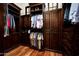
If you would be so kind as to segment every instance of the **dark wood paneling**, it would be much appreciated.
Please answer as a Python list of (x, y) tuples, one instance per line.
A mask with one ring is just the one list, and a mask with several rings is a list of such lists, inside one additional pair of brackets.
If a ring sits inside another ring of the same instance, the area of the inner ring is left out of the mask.
[(56, 32), (58, 31), (58, 25), (59, 27), (58, 22), (59, 18), (58, 20), (59, 15), (58, 17), (59, 11), (57, 10), (53, 10), (55, 11), (51, 11), (50, 14), (50, 27), (51, 31)]
[(45, 12), (44, 15), (44, 29), (45, 31), (49, 30), (50, 26), (50, 21), (49, 16), (50, 16), (49, 12)]
[(3, 51), (4, 46), (3, 48), (3, 43), (4, 37), (3, 39), (4, 31), (4, 22), (3, 24), (4, 20), (4, 6), (1, 2), (0, 4), (0, 55), (3, 55), (4, 49)]
[(18, 33), (11, 33), (13, 34), (9, 34), (11, 35), (4, 38), (4, 50), (6, 51), (16, 45), (19, 44), (20, 36), (20, 34)]
[(64, 27), (63, 36), (63, 45), (64, 51), (66, 55), (71, 55), (69, 56), (74, 55), (79, 55), (79, 23), (75, 24), (73, 24), (73, 26), (65, 28)]
[(21, 16), (21, 29), (22, 31), (20, 41), (22, 43), (28, 44), (29, 46), (30, 42), (28, 31), (30, 28), (30, 21), (31, 23), (30, 19), (30, 15), (25, 15)]
[[(44, 35), (45, 37), (44, 36), (45, 40), (45, 43), (46, 41), (45, 46), (50, 46), (46, 48), (56, 50), (62, 50), (62, 43), (61, 45), (62, 41), (62, 31), (63, 19), (63, 15), (62, 17), (63, 13), (63, 10), (61, 9), (57, 9), (59, 10), (55, 10), (49, 11), (44, 13)], [(49, 38), (45, 38), (46, 37), (50, 37)], [(48, 34), (45, 33), (50, 33)]]
[(45, 12), (44, 15), (44, 44), (45, 48), (50, 48), (50, 21), (49, 16), (50, 16), (49, 12)]
[(30, 45), (30, 42), (29, 35), (26, 31), (25, 33), (21, 33), (20, 42), (21, 43), (28, 45)]
[(73, 27), (69, 28), (67, 28), (66, 30), (66, 27), (63, 33), (63, 46), (65, 50), (64, 53), (65, 51), (67, 55), (73, 55), (73, 48), (74, 50), (73, 45), (73, 38), (74, 40), (73, 33), (74, 35), (73, 31)]
[(59, 44), (58, 39), (58, 12), (60, 11), (55, 10), (53, 11), (51, 11), (50, 14), (50, 49), (52, 49), (57, 50), (58, 46), (58, 42)]
[[(79, 55), (79, 23), (76, 24), (76, 25), (74, 26), (74, 47), (75, 47), (75, 51), (74, 52), (75, 52), (75, 55)], [(76, 52), (75, 51), (76, 51)]]
[(57, 43), (61, 42), (57, 39), (59, 39), (58, 36), (58, 32), (51, 32), (50, 35), (50, 49), (57, 50), (58, 50), (59, 46), (59, 44)]
[(21, 30), (28, 29), (30, 28), (30, 21), (31, 23), (30, 19), (30, 15), (25, 15), (21, 16), (21, 23), (20, 21), (21, 25)]
[(50, 41), (49, 43), (50, 39), (49, 40), (50, 36), (49, 34), (51, 33), (47, 32), (44, 32), (44, 44), (45, 48), (50, 48)]

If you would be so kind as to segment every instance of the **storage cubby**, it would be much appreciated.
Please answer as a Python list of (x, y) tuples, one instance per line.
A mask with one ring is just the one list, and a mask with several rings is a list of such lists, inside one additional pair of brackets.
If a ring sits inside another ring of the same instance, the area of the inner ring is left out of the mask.
[[(32, 47), (35, 47), (35, 49), (39, 49), (39, 50), (43, 48), (43, 37), (40, 40), (37, 39), (38, 35), (43, 36), (43, 6), (45, 5), (43, 3), (41, 4), (41, 3), (33, 4), (31, 5), (31, 3), (29, 5), (30, 5), (30, 17), (31, 17), (30, 19), (31, 19), (31, 26), (30, 26), (30, 36), (31, 36), (31, 34), (35, 34), (33, 35), (34, 36), (34, 38), (30, 38), (30, 42)], [(32, 45), (32, 42), (35, 43), (38, 46)], [(40, 46), (39, 45), (40, 44)], [(39, 18), (39, 19), (38, 18)], [(37, 22), (38, 22), (38, 23)], [(39, 22), (40, 22), (40, 23)], [(39, 23), (39, 24), (38, 24)]]
[[(3, 48), (5, 54), (7, 50), (8, 52), (9, 50), (10, 49), (14, 46), (18, 44), (19, 44), (20, 36), (20, 12), (21, 8), (20, 8), (13, 3), (5, 3), (4, 6), (4, 11), (5, 9), (4, 14), (4, 49)], [(6, 27), (8, 27), (8, 29), (5, 28)], [(8, 31), (8, 32), (5, 31), (9, 30)], [(12, 17), (12, 18), (11, 19), (11, 17)], [(6, 35), (6, 33), (7, 33), (7, 34)]]

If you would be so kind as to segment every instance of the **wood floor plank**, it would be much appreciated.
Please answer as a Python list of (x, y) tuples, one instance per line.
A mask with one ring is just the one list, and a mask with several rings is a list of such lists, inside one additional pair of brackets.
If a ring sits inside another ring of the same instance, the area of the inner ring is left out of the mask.
[(63, 56), (60, 52), (58, 55), (59, 56)]
[(37, 56), (43, 56), (45, 52), (46, 51), (39, 51), (37, 54)]
[(24, 47), (20, 52), (20, 53), (16, 55), (18, 56), (23, 56), (26, 52), (26, 50), (27, 52), (29, 48), (28, 47)]
[(58, 56), (60, 54), (56, 52), (55, 55), (56, 56)]
[(20, 52), (23, 47), (24, 46), (20, 46), (12, 50), (5, 54), (5, 55), (10, 56), (15, 56)]
[(55, 52), (49, 51), (43, 50), (45, 51), (41, 51), (33, 49), (27, 46), (20, 46), (22, 45), (19, 46), (16, 48), (6, 53), (5, 56), (63, 56), (63, 54)]
[(32, 56), (37, 56), (38, 51), (36, 50), (35, 50), (29, 55)]
[(50, 56), (50, 55), (49, 51), (45, 51), (44, 56)]
[(29, 49), (25, 54), (24, 56), (30, 56), (31, 54), (31, 52), (32, 54), (34, 50), (33, 49)]
[(50, 56), (55, 56), (55, 52), (50, 52)]

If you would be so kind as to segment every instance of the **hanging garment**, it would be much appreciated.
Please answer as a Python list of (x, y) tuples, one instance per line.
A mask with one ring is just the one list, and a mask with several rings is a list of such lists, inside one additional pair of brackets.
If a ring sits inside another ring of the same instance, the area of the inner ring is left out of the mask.
[(15, 29), (15, 24), (14, 17), (11, 15), (10, 14), (11, 18), (10, 21), (11, 19), (11, 27), (12, 33)]
[(15, 25), (14, 16), (10, 14), (8, 14), (7, 25), (10, 29), (14, 30), (15, 29)]
[(4, 37), (9, 36), (9, 32), (10, 24), (10, 20), (8, 16), (9, 15), (4, 15), (5, 24), (4, 27)]
[(31, 17), (31, 27), (36, 28), (36, 15), (35, 15)]
[(4, 22), (6, 26), (6, 15), (4, 15)]
[(31, 27), (36, 28), (42, 28), (43, 26), (43, 15), (39, 14), (40, 15), (35, 15), (31, 17)]
[(40, 24), (41, 24), (40, 20), (37, 20), (37, 28), (40, 28)]
[(37, 37), (38, 43), (38, 49), (41, 49), (42, 45), (41, 46), (42, 40), (41, 32), (40, 34), (39, 32)]
[(37, 20), (37, 28), (42, 28), (43, 26), (43, 20)]
[(31, 27), (35, 26), (34, 25), (34, 20), (33, 22), (34, 16), (32, 16), (31, 19)]
[(15, 29), (15, 24), (14, 17), (10, 14), (6, 14), (8, 15), (4, 16), (6, 23), (5, 21), (4, 31), (4, 33), (5, 31), (4, 36), (10, 35), (9, 34), (12, 30), (12, 33)]
[(43, 19), (41, 19), (40, 22), (40, 28), (44, 27), (43, 26)]
[(36, 24), (37, 19), (37, 15), (35, 15), (34, 18), (34, 28), (36, 28), (37, 22)]
[(71, 22), (79, 22), (79, 3), (72, 3), (71, 6), (69, 16), (69, 20), (71, 20)]
[(66, 8), (64, 16), (65, 17), (63, 18), (68, 20), (69, 10)]
[(4, 37), (9, 36), (9, 30), (7, 25), (5, 25), (4, 28)]
[(43, 42), (44, 38), (43, 37), (43, 33), (41, 33), (42, 41), (42, 45), (43, 47)]
[(37, 32), (35, 32), (34, 35), (34, 47), (37, 47)]
[(37, 19), (43, 19), (43, 15), (42, 14), (38, 14), (40, 15), (37, 15)]
[(30, 41), (32, 46), (34, 46), (34, 33), (33, 31), (30, 35)]
[(64, 18), (65, 20), (69, 20), (69, 15), (71, 4), (66, 4), (65, 9)]
[(38, 49), (41, 49), (41, 40), (38, 40)]
[(37, 15), (37, 28), (42, 28), (43, 26), (43, 16), (41, 15)]
[(10, 23), (11, 25), (10, 20), (10, 15), (8, 13), (7, 18), (7, 25), (10, 30)]
[(37, 40), (42, 40), (42, 36), (41, 33), (38, 33)]

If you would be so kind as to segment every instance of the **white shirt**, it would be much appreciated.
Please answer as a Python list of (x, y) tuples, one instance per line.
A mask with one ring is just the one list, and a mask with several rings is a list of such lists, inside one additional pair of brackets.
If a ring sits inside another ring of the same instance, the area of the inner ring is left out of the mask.
[(79, 22), (79, 3), (72, 3), (71, 6), (69, 16), (69, 20), (72, 19), (71, 23), (72, 22)]

